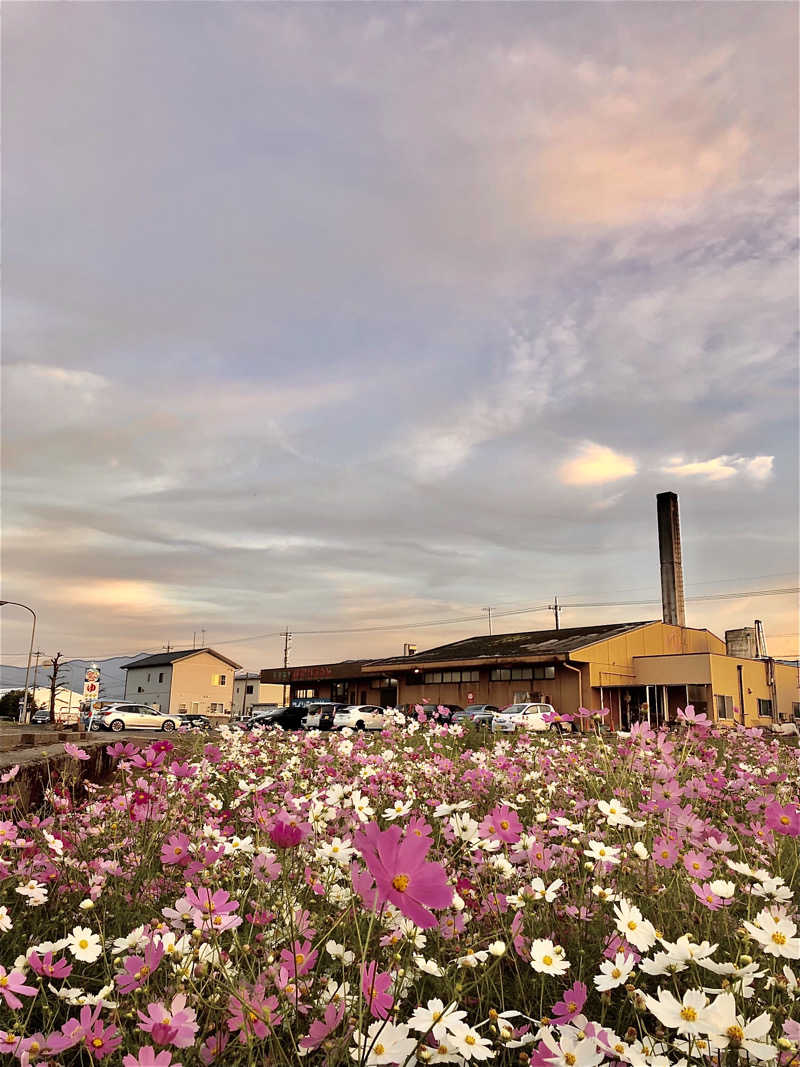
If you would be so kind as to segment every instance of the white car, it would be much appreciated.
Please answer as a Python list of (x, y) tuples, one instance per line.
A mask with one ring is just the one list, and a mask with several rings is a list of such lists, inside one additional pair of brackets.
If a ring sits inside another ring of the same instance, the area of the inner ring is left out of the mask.
[(555, 717), (556, 713), (553, 705), (542, 703), (521, 703), (510, 705), (494, 716), (491, 725), (492, 733), (511, 732), (522, 729), (538, 732), (546, 732), (551, 726), (550, 714)]
[(334, 712), (346, 705), (327, 701), (321, 701), (306, 705), (305, 714), (302, 720), (302, 726), (306, 729), (314, 729), (323, 730), (332, 728)]
[(368, 705), (352, 705), (337, 710), (334, 715), (333, 729), (351, 728), (357, 730), (382, 730), (385, 725), (385, 713), (383, 707)]
[(175, 731), (184, 725), (179, 715), (163, 714), (148, 706), (124, 703), (110, 705), (98, 711), (92, 711), (89, 722), (89, 728), (94, 731), (104, 728), (116, 732), (131, 729), (142, 729), (159, 730), (167, 732)]

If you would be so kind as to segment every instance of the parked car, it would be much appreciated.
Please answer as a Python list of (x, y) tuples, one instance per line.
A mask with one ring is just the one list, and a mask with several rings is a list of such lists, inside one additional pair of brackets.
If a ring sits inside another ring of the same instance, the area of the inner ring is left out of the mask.
[(302, 728), (306, 708), (292, 705), (287, 707), (276, 707), (255, 714), (241, 724), (243, 729), (250, 730), (255, 727), (272, 726), (279, 726), (286, 730), (298, 730)]
[(206, 730), (212, 727), (211, 720), (205, 716), (197, 713), (179, 713), (177, 717), (179, 718), (181, 726), (196, 729)]
[(146, 705), (138, 705), (127, 703), (118, 703), (97, 711), (92, 711), (90, 717), (90, 730), (107, 729), (117, 733), (127, 729), (146, 729), (170, 732), (179, 728), (182, 724), (180, 714), (163, 714)]
[(345, 704), (328, 701), (322, 701), (306, 705), (298, 709), (304, 713), (303, 726), (307, 729), (317, 729), (324, 730), (332, 728), (336, 711), (345, 707)]
[(495, 706), (487, 704), (474, 704), (454, 713), (451, 722), (456, 723), (463, 722), (470, 725), (475, 725), (485, 728), (490, 726), (494, 716), (499, 713), (499, 708)]
[(358, 730), (383, 730), (385, 723), (385, 713), (382, 707), (371, 705), (352, 705), (340, 707), (335, 713), (333, 720), (333, 729), (341, 729), (347, 727)]
[(555, 725), (548, 716), (557, 716), (553, 705), (542, 703), (519, 703), (508, 706), (494, 716), (491, 723), (492, 733), (511, 732), (522, 729), (538, 732), (545, 732)]

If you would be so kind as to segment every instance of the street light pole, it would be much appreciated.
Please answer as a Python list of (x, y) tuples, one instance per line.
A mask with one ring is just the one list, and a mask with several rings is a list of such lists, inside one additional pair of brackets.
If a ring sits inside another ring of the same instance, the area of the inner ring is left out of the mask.
[(28, 705), (28, 688), (29, 676), (35, 636), (36, 618), (36, 614), (34, 610), (27, 605), (17, 602), (0, 600), (0, 606), (8, 605), (13, 606), (18, 606), (30, 612), (33, 618), (30, 644), (27, 660), (25, 682), (25, 688), (22, 707), (19, 718), (19, 722), (24, 725), (27, 721)]

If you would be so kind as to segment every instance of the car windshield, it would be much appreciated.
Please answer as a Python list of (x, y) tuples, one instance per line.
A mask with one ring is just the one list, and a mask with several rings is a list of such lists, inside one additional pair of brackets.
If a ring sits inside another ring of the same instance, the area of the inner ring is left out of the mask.
[(485, 710), (483, 709), (487, 706), (478, 704), (476, 705), (470, 705), (463, 709), (467, 712), (475, 712)]
[(503, 709), (502, 714), (507, 715), (518, 715), (522, 713), (528, 705), (526, 704), (513, 704)]

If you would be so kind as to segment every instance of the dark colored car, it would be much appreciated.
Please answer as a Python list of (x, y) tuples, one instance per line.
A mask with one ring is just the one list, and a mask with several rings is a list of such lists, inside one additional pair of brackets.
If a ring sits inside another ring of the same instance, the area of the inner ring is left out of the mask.
[(453, 723), (463, 722), (468, 724), (486, 728), (490, 727), (493, 716), (499, 712), (499, 708), (495, 706), (487, 704), (477, 704), (468, 706), (461, 711), (454, 713), (452, 720)]
[(255, 727), (279, 726), (286, 730), (300, 730), (306, 711), (305, 707), (297, 706), (279, 707), (262, 712), (239, 724), (243, 729), (251, 730)]
[(210, 720), (205, 716), (197, 713), (180, 713), (179, 718), (182, 725), (190, 728), (206, 730), (211, 728), (212, 724)]

